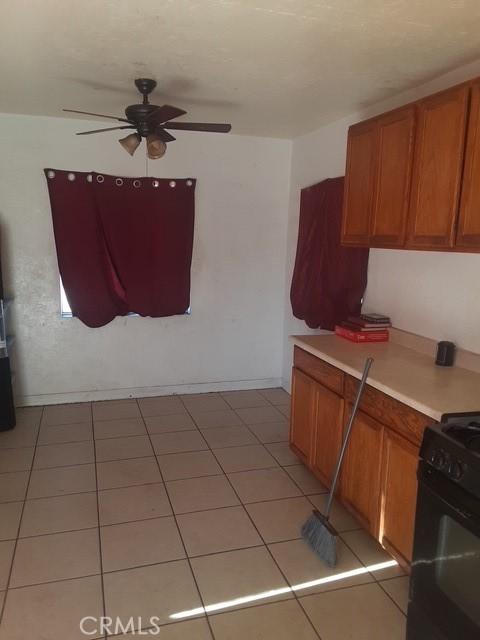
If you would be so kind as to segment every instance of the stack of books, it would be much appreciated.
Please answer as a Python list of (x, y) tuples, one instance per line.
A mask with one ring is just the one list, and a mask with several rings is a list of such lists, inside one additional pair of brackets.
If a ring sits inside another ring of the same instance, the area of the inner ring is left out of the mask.
[(381, 314), (373, 313), (368, 314), (362, 314), (357, 317), (350, 317), (345, 321), (335, 327), (335, 334), (354, 342), (385, 342), (389, 340), (389, 333), (388, 329), (391, 325), (390, 317)]

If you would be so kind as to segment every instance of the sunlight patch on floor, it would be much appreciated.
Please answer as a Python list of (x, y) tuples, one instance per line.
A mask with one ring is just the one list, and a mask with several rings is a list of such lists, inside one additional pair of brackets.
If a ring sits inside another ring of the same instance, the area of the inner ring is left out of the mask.
[(261, 600), (266, 600), (270, 598), (307, 589), (324, 584), (330, 583), (371, 572), (377, 572), (397, 565), (398, 563), (394, 560), (383, 562), (347, 571), (306, 582), (297, 584), (290, 587), (286, 587), (249, 595), (192, 609), (169, 615), (171, 619), (178, 620), (226, 609), (240, 605), (252, 603)]

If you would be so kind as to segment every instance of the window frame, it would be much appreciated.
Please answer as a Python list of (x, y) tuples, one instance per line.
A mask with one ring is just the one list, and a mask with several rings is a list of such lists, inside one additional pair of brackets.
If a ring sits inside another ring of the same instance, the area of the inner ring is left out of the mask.
[[(61, 319), (68, 319), (74, 317), (70, 306), (66, 294), (61, 277), (59, 278), (60, 294), (60, 315)], [(141, 317), (138, 313), (131, 312), (127, 314), (127, 317)], [(183, 313), (179, 315), (184, 315), (191, 316), (191, 306)]]

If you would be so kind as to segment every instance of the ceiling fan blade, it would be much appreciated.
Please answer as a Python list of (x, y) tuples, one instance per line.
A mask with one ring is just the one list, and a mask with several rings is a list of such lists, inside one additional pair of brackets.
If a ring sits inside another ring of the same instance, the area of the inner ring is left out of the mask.
[(62, 109), (62, 111), (67, 112), (80, 114), (111, 119), (116, 120), (122, 122), (130, 122), (130, 121), (124, 118), (119, 118), (119, 117), (101, 114), (81, 111), (77, 110), (69, 109)]
[(178, 117), (187, 113), (186, 111), (176, 107), (169, 105), (158, 106), (155, 110), (153, 110), (146, 120), (155, 125), (159, 125), (167, 121)]
[(161, 126), (166, 129), (179, 130), (198, 131), (211, 132), (228, 133), (231, 129), (231, 124), (207, 123), (200, 123), (178, 122), (166, 122)]
[(158, 127), (155, 132), (162, 141), (166, 143), (169, 142), (175, 141), (176, 139), (174, 136), (169, 133), (164, 129), (160, 127)]
[(135, 127), (131, 125), (127, 125), (129, 126), (123, 126), (107, 128), (100, 129), (76, 133), (76, 135), (88, 135), (97, 133), (101, 132), (117, 130), (126, 129), (135, 129)]

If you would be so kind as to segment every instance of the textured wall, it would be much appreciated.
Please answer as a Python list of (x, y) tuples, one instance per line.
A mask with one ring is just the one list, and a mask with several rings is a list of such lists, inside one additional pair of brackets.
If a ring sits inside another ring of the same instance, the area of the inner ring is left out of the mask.
[(145, 156), (140, 149), (132, 160), (118, 145), (116, 133), (77, 138), (74, 132), (98, 127), (98, 123), (62, 119), (1, 115), (0, 120), (0, 223), (4, 236), (6, 284), (14, 298), (13, 323), (17, 339), (15, 363), (19, 401), (34, 403), (92, 398), (107, 398), (187, 390), (199, 384), (198, 390), (278, 384), (281, 374), (285, 250), (291, 142), (281, 140), (209, 134), (179, 134), (164, 159), (149, 163), (149, 174), (161, 177), (196, 177), (196, 223), (192, 277), (192, 315), (162, 319), (118, 318), (102, 329), (88, 329), (75, 319), (61, 319), (59, 313), (60, 298), (58, 273), (47, 191), (42, 169), (47, 166), (66, 169), (93, 170), (122, 175), (145, 175)]
[[(450, 254), (438, 252), (422, 252), (387, 250), (370, 250), (369, 276), (364, 309), (389, 313), (398, 328), (431, 338), (452, 340), (465, 349), (480, 353), (480, 335), (478, 319), (480, 315), (480, 254)], [(471, 78), (480, 75), (480, 61), (451, 72), (429, 83), (376, 105), (367, 111), (352, 114), (348, 117), (321, 128), (311, 134), (296, 138), (293, 142), (287, 247), (283, 380), (284, 387), (289, 388), (292, 351), (287, 335), (312, 333), (304, 323), (293, 318), (288, 293), (294, 262), (297, 238), (300, 189), (323, 179), (344, 174), (348, 125), (352, 123)]]

